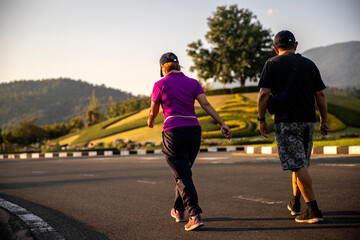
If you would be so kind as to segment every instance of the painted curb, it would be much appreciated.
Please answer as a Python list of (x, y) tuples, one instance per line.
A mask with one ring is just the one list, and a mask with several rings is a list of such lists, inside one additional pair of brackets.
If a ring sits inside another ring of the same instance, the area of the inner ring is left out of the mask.
[(51, 226), (38, 216), (34, 215), (25, 209), (17, 205), (0, 198), (0, 207), (6, 210), (11, 214), (13, 214), (17, 216), (28, 228), (32, 235), (33, 235), (34, 239), (43, 240), (49, 239), (54, 240), (65, 240), (65, 238), (61, 236), (58, 232), (54, 230)]
[[(326, 146), (322, 147), (313, 147), (312, 152), (312, 154), (329, 155), (360, 155), (360, 146), (350, 146), (346, 147), (342, 146)], [(246, 146), (245, 149), (245, 153), (250, 154), (265, 154), (263, 155), (270, 154), (278, 154), (278, 151), (276, 146), (268, 147), (262, 147)]]
[[(153, 150), (120, 150), (110, 151), (87, 151), (63, 152), (41, 153), (28, 153), (6, 154), (0, 154), (0, 160), (19, 159), (36, 159), (63, 158), (87, 157), (106, 156), (120, 156), (139, 155), (158, 154), (162, 154), (161, 149), (157, 149)], [(276, 146), (256, 147), (252, 146), (236, 147), (231, 146), (229, 147), (217, 147), (201, 148), (199, 152), (232, 152), (239, 151), (243, 152), (247, 154), (258, 154), (269, 155), (278, 153)], [(360, 146), (350, 146), (346, 147), (340, 146), (326, 146), (322, 147), (314, 147), (311, 154), (330, 155), (360, 155)]]
[[(5, 154), (0, 154), (0, 160), (8, 159), (27, 159), (60, 158), (64, 158), (85, 157), (108, 156), (120, 156), (139, 155), (158, 154), (162, 154), (162, 149), (156, 149), (154, 150), (124, 150), (118, 151), (120, 150), (110, 151), (99, 151), (65, 152), (40, 153), (27, 153)], [(200, 152), (223, 152), (244, 151), (246, 147), (234, 147), (218, 147), (204, 148), (200, 149)]]

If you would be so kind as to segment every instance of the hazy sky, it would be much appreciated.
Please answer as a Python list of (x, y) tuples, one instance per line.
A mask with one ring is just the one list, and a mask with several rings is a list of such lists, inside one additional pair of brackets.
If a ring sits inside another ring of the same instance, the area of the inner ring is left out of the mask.
[(273, 35), (284, 28), (292, 31), (299, 42), (298, 51), (301, 53), (312, 48), (360, 39), (360, 0), (354, 0), (247, 0), (230, 1), (224, 0), (185, 0), (179, 1), (157, 0), (0, 0), (0, 83), (16, 80), (34, 80), (63, 77), (86, 81), (93, 84), (101, 84), (135, 94), (151, 94), (153, 83), (160, 79), (158, 58), (165, 52), (172, 51), (178, 56), (184, 72), (193, 78), (197, 75), (188, 71), (193, 62), (186, 52), (188, 44), (199, 39), (204, 40), (204, 36), (208, 30), (207, 19), (215, 11), (217, 6), (237, 4), (239, 8), (249, 8), (257, 17), (264, 28), (271, 29)]

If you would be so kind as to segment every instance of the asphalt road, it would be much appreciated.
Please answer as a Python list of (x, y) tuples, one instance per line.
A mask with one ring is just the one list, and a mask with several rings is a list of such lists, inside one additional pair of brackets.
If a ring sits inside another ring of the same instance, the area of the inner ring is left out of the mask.
[[(286, 207), (292, 193), (290, 172), (282, 172), (277, 155), (266, 156), (262, 155), (252, 156), (239, 153), (224, 153), (200, 153), (193, 168), (193, 178), (199, 197), (199, 203), (203, 211), (205, 227), (197, 231), (188, 232), (184, 231), (184, 223), (176, 223), (170, 215), (174, 193), (174, 181), (163, 155), (135, 155), (124, 157), (104, 157), (30, 160), (0, 160), (0, 197), (24, 208), (43, 219), (67, 240), (94, 239), (208, 239), (351, 239), (360, 239), (360, 156), (351, 157), (345, 156), (324, 157), (314, 156), (310, 169), (319, 206), (325, 218), (325, 222), (320, 224), (302, 224), (296, 223)], [(302, 198), (302, 211), (306, 208)]]

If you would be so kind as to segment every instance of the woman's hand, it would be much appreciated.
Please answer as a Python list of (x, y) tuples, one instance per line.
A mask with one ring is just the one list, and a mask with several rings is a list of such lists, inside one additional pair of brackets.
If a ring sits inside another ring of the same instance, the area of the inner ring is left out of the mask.
[(221, 131), (225, 138), (227, 138), (229, 142), (231, 141), (232, 133), (229, 127), (228, 126), (224, 124), (224, 125), (221, 126)]
[(149, 128), (153, 128), (154, 126), (154, 120), (152, 121), (151, 122), (149, 118), (147, 121), (147, 124)]

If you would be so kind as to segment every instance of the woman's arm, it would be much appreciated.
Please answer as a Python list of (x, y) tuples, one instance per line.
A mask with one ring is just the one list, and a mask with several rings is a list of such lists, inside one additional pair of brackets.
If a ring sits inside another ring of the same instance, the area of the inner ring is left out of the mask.
[(216, 111), (208, 101), (205, 95), (206, 94), (200, 94), (196, 98), (202, 108), (221, 126), (221, 131), (225, 137), (226, 138), (229, 140), (231, 140), (232, 134), (229, 128), (224, 122)]
[(160, 103), (157, 103), (151, 102), (151, 107), (150, 105), (149, 113), (148, 117), (147, 124), (149, 128), (153, 128), (154, 126), (154, 121), (158, 114), (159, 113)]

